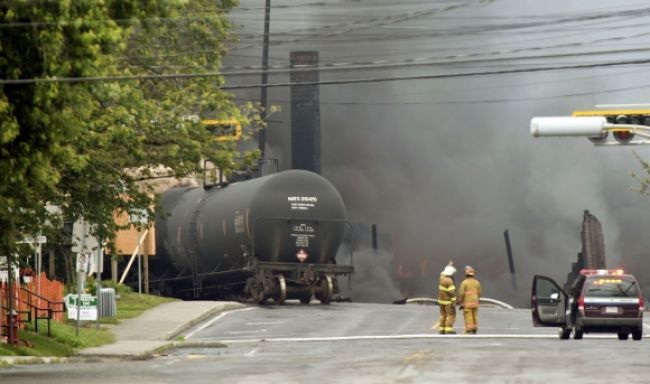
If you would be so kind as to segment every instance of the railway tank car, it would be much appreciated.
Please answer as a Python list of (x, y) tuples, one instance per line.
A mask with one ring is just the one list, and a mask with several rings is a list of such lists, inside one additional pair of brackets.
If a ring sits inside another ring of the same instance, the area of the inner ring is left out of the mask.
[(171, 189), (163, 194), (161, 202), (162, 210), (156, 219), (156, 244), (159, 261), (164, 267), (164, 274), (159, 281), (172, 288), (172, 294), (183, 297), (218, 297), (242, 295), (261, 303), (271, 298), (278, 304), (288, 299), (297, 299), (306, 304), (314, 296), (323, 303), (329, 303), (338, 291), (337, 276), (352, 274), (352, 265), (337, 265), (335, 258), (340, 244), (349, 225), (343, 200), (334, 186), (320, 175), (304, 170), (289, 170), (254, 179), (208, 189), (200, 187)]

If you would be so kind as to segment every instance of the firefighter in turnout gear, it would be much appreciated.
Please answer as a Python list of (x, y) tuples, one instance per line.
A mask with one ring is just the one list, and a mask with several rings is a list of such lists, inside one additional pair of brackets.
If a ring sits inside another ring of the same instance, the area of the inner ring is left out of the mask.
[(481, 286), (479, 282), (475, 277), (475, 270), (470, 266), (465, 266), (465, 279), (462, 281), (459, 289), (458, 302), (463, 311), (465, 326), (465, 333), (472, 334), (476, 334), (478, 329), (478, 322), (477, 318), (479, 306), (479, 301), (481, 294)]
[(450, 262), (441, 273), (439, 283), (438, 303), (440, 309), (439, 332), (441, 334), (454, 334), (453, 325), (455, 320), (456, 290), (453, 275), (456, 271), (451, 260)]

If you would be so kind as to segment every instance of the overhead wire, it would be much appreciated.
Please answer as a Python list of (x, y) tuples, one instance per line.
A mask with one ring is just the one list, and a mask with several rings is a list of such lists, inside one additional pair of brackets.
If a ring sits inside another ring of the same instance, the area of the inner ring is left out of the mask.
[[(524, 28), (548, 25), (553, 25), (594, 20), (612, 19), (624, 17), (631, 17), (635, 18), (642, 17), (650, 13), (650, 7), (642, 7), (644, 8), (629, 9), (610, 12), (594, 12), (583, 14), (579, 14), (569, 17), (565, 15), (551, 16), (531, 22), (521, 22), (505, 24), (489, 24), (476, 26), (473, 24), (467, 27), (477, 29), (492, 28)], [(465, 2), (460, 4), (448, 7), (430, 9), (381, 17), (373, 17), (348, 23), (333, 24), (319, 27), (300, 29), (283, 32), (277, 32), (273, 35), (295, 34), (301, 32), (310, 32), (325, 29), (356, 27), (365, 27), (387, 25), (391, 25), (383, 23), (391, 23), (400, 22), (416, 18), (443, 13), (463, 7), (468, 7), (477, 4), (472, 2)]]
[[(472, 72), (405, 76), (395, 76), (366, 78), (312, 81), (306, 82), (286, 82), (263, 84), (225, 85), (219, 88), (223, 90), (284, 87), (297, 85), (301, 86), (310, 85), (336, 85), (370, 83), (417, 80), (426, 80), (483, 76), (541, 72), (563, 70), (569, 70), (637, 65), (645, 65), (650, 64), (650, 58), (569, 65), (556, 65), (533, 68), (525, 68)], [(160, 74), (151, 74), (116, 76), (74, 77), (60, 77), (21, 79), (0, 79), (0, 85), (20, 85), (42, 83), (70, 83), (93, 82), (110, 82), (144, 80), (158, 80), (189, 79), (215, 77), (220, 77), (224, 74), (217, 72), (202, 73)]]
[[(506, 85), (475, 86), (463, 88), (456, 88), (451, 93), (473, 92), (485, 90), (491, 90), (507, 88), (510, 89), (524, 87), (536, 86), (570, 82), (574, 82), (589, 79), (618, 76), (625, 76), (650, 71), (650, 68), (639, 69), (594, 75), (586, 76), (575, 76), (573, 75), (569, 78), (563, 78), (556, 80), (551, 80), (514, 83), (510, 82)], [(355, 101), (329, 101), (321, 99), (318, 103), (328, 105), (403, 105), (420, 104), (424, 105), (444, 103), (445, 102), (419, 102), (397, 101), (375, 102), (363, 101), (365, 102)], [(396, 95), (401, 97), (412, 96), (410, 97), (425, 95), (430, 98), (430, 93), (410, 92)], [(272, 98), (268, 102), (283, 103), (290, 103), (292, 100)], [(233, 99), (243, 101), (249, 101), (251, 98), (242, 98), (237, 96)], [(612, 91), (626, 90), (630, 87), (617, 88)], [(602, 90), (597, 93), (605, 93), (611, 90)], [(518, 99), (501, 99), (498, 101), (513, 100), (519, 100)], [(526, 100), (534, 100), (537, 98), (526, 98)], [(557, 97), (565, 96), (568, 94), (562, 94)], [(647, 85), (642, 87), (650, 87), (650, 83)], [(570, 97), (575, 94), (569, 94)]]
[[(303, 36), (292, 38), (287, 40), (273, 41), (268, 43), (274, 45), (283, 44), (300, 41), (314, 37), (321, 38), (339, 35), (356, 31), (374, 26), (391, 24), (426, 16), (437, 13), (442, 13), (461, 8), (467, 7), (476, 4), (476, 2), (465, 2), (460, 4), (420, 11), (367, 19), (364, 23), (354, 22), (356, 23), (348, 23), (319, 27), (318, 30), (327, 30), (337, 28), (343, 28), (331, 32), (327, 31), (320, 33), (314, 33)], [(253, 47), (258, 45), (255, 44), (251, 45), (232, 48), (238, 50)], [(490, 2), (496, 1), (494, 0), (487, 0)]]
[[(259, 75), (263, 73), (272, 74), (278, 74), (315, 71), (322, 72), (360, 70), (385, 69), (407, 67), (465, 65), (471, 64), (490, 63), (512, 61), (521, 61), (575, 57), (613, 55), (642, 53), (650, 51), (650, 47), (639, 47), (622, 49), (602, 50), (582, 52), (553, 53), (525, 56), (504, 56), (505, 54), (518, 53), (528, 51), (538, 51), (553, 48), (574, 47), (578, 45), (569, 43), (554, 46), (523, 48), (504, 51), (498, 51), (483, 53), (453, 55), (434, 57), (424, 57), (395, 60), (380, 60), (365, 62), (350, 62), (328, 63), (316, 65), (269, 65), (266, 70), (261, 66), (239, 66), (221, 67), (221, 75), (226, 76)], [(214, 67), (176, 66), (153, 66), (153, 68), (188, 69), (217, 69)], [(528, 63), (528, 65), (548, 65), (548, 63)], [(496, 56), (487, 58), (478, 58), (482, 56)]]

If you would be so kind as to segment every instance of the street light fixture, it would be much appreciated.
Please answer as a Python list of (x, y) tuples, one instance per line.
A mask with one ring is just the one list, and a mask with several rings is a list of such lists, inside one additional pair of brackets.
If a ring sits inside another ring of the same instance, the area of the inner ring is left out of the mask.
[[(594, 145), (601, 146), (642, 145), (646, 145), (650, 144), (650, 140), (633, 140), (634, 136), (642, 137), (646, 139), (650, 139), (650, 126), (638, 124), (641, 120), (634, 118), (629, 118), (623, 114), (615, 118), (615, 123), (610, 123), (606, 117), (602, 116), (558, 117), (535, 117), (531, 119), (530, 128), (532, 137), (587, 137)], [(616, 141), (606, 141), (610, 131), (613, 135)]]

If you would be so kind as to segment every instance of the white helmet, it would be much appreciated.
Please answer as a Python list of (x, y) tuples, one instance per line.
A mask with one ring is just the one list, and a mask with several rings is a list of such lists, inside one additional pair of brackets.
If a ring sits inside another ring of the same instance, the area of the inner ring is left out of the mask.
[(447, 265), (443, 271), (442, 270), (442, 275), (449, 276), (453, 276), (453, 275), (456, 271), (456, 269), (451, 265)]

